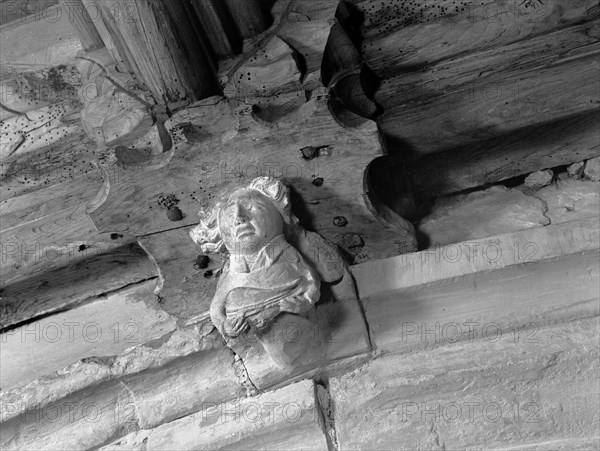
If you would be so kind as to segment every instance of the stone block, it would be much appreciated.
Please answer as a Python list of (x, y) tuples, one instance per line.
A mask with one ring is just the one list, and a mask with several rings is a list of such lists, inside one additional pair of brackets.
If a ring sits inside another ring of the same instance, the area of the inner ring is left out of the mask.
[(443, 345), (491, 333), (498, 328), (503, 331), (535, 321), (538, 325), (599, 315), (600, 263), (598, 257), (600, 238), (597, 217), (587, 220), (539, 228), (436, 248), (400, 257), (357, 265), (352, 268), (366, 316), (374, 348), (383, 351), (402, 353)]
[[(130, 349), (118, 356), (96, 357), (85, 358), (57, 372), (43, 376), (21, 387), (0, 392), (0, 405), (19, 404), (24, 411), (45, 406), (81, 390), (88, 389), (101, 383), (169, 365), (176, 360), (192, 354), (219, 349), (226, 353), (221, 337), (216, 333), (210, 321), (196, 324), (178, 329), (171, 334)], [(2, 411), (2, 421), (6, 421), (20, 412)]]
[(545, 169), (545, 170), (533, 172), (526, 177), (524, 182), (525, 186), (531, 189), (536, 191), (542, 188), (551, 184), (554, 178), (554, 172), (550, 169)]
[(166, 366), (124, 377), (121, 382), (127, 387), (135, 401), (140, 427), (149, 429), (164, 423), (190, 414), (199, 410), (208, 403), (221, 403), (244, 395), (244, 391), (234, 371), (234, 354), (223, 345), (212, 349), (192, 354), (177, 360)]
[(0, 384), (4, 390), (23, 386), (30, 382), (63, 369), (83, 359), (91, 357), (110, 357), (122, 354), (128, 349), (159, 338), (175, 330), (176, 323), (174, 318), (162, 311), (151, 308), (144, 302), (155, 298), (153, 292), (156, 281), (152, 280), (114, 293), (108, 296), (67, 311), (55, 314), (16, 328), (2, 334), (0, 345), (3, 363), (0, 369)]
[(593, 181), (600, 181), (600, 157), (597, 157), (586, 161), (586, 163), (584, 171), (584, 175), (589, 179)]
[[(434, 350), (399, 356), (384, 356), (351, 373), (330, 380), (330, 391), (335, 411), (337, 435), (340, 449), (349, 450), (378, 449), (389, 450), (500, 449), (584, 449), (586, 444), (594, 449), (600, 444), (600, 412), (598, 379), (600, 372), (597, 339), (600, 330), (598, 317), (545, 328), (532, 327), (514, 333), (440, 347)], [(569, 442), (576, 448), (564, 447)]]
[(567, 172), (570, 177), (577, 179), (583, 178), (583, 174), (585, 165), (585, 160), (580, 162), (573, 163), (567, 167)]
[(335, 284), (322, 284), (325, 301), (317, 305), (315, 322), (308, 322), (300, 317), (289, 315), (282, 334), (275, 336), (268, 336), (270, 340), (281, 342), (281, 346), (298, 346), (305, 350), (303, 359), (291, 368), (280, 368), (275, 365), (256, 338), (248, 336), (229, 341), (230, 346), (243, 361), (250, 380), (259, 389), (265, 389), (279, 385), (291, 379), (318, 371), (339, 360), (366, 354), (371, 348), (363, 313), (354, 288), (354, 282), (350, 273), (346, 272), (341, 281)]
[(112, 381), (77, 392), (67, 397), (42, 407), (19, 411), (20, 403), (2, 405), (2, 412), (12, 414), (14, 410), (18, 411), (18, 415), (3, 423), (0, 428), (0, 448), (7, 450), (88, 449), (100, 446), (117, 436), (124, 435), (138, 429), (135, 403), (129, 390), (120, 383)]
[(600, 218), (600, 183), (587, 180), (582, 180), (560, 176), (555, 185), (547, 186), (536, 193), (536, 197), (544, 201), (547, 207), (546, 215), (553, 224), (557, 224), (562, 223), (590, 218)]
[(114, 450), (204, 450), (226, 449), (231, 450), (328, 450), (327, 441), (323, 429), (321, 417), (315, 396), (315, 388), (312, 381), (303, 381), (275, 391), (264, 393), (256, 397), (241, 399), (223, 404), (205, 403), (201, 411), (197, 413), (160, 426), (154, 429), (135, 432), (104, 447), (103, 451)]
[(457, 243), (540, 226), (549, 224), (549, 220), (544, 215), (544, 204), (537, 199), (528, 196), (518, 190), (509, 189), (499, 185), (488, 189), (467, 194), (438, 199), (432, 208), (432, 212), (422, 220), (417, 228), (428, 237), (430, 246)]

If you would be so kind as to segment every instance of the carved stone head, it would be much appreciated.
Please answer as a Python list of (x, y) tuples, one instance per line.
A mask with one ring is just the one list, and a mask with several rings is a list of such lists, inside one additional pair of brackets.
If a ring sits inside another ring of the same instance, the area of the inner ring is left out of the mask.
[[(289, 189), (279, 180), (268, 177), (258, 177), (246, 185), (232, 189), (219, 198), (213, 206), (200, 212), (200, 224), (190, 232), (192, 239), (199, 244), (204, 253), (229, 253), (229, 258), (219, 279), (210, 308), (211, 320), (232, 348), (240, 345), (239, 337), (248, 333), (253, 333), (264, 350), (278, 368), (297, 368), (302, 366), (302, 362), (318, 360), (324, 351), (324, 337), (328, 328), (319, 325), (314, 306), (321, 298), (321, 283), (333, 283), (341, 280), (347, 269), (335, 246), (316, 233), (304, 230), (291, 211)], [(290, 341), (289, 335), (302, 338)]]
[(320, 277), (318, 273), (296, 248), (288, 242), (287, 236), (292, 236), (298, 242), (300, 225), (290, 209), (289, 190), (281, 181), (266, 177), (261, 177), (224, 195), (211, 209), (200, 211), (201, 223), (191, 231), (191, 238), (199, 244), (204, 252), (229, 252), (229, 262), (219, 279), (210, 309), (211, 319), (222, 335), (228, 340), (252, 331), (274, 362), (283, 367), (290, 365), (310, 347), (320, 346), (320, 343), (295, 343), (291, 346), (272, 337), (283, 336), (291, 326), (307, 330), (303, 337), (315, 337), (307, 331), (315, 324), (314, 307), (320, 296)]
[(219, 200), (212, 206), (199, 212), (200, 224), (191, 231), (191, 238), (200, 245), (203, 252), (208, 253), (224, 252), (226, 250), (231, 254), (238, 254), (244, 250), (250, 251), (263, 246), (277, 236), (284, 233), (284, 224), (297, 224), (298, 220), (291, 213), (289, 195), (289, 189), (279, 180), (268, 177), (260, 177), (255, 179), (246, 186), (235, 189)]
[(227, 199), (220, 209), (218, 217), (219, 228), (225, 245), (230, 254), (255, 254), (275, 238), (283, 233), (283, 218), (271, 200), (257, 190), (246, 190), (242, 189), (235, 192)]

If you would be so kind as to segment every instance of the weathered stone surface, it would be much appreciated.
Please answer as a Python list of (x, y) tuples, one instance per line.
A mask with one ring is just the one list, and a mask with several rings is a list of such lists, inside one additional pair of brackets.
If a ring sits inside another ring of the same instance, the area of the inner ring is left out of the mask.
[(586, 177), (593, 181), (600, 181), (600, 157), (597, 157), (586, 161), (585, 170), (584, 168), (584, 173)]
[(12, 414), (16, 411), (20, 414), (1, 424), (0, 445), (5, 450), (25, 449), (30, 450), (61, 449), (87, 449), (99, 446), (117, 436), (124, 435), (138, 428), (134, 401), (126, 387), (119, 383), (113, 381), (85, 390), (80, 391), (53, 404), (28, 410), (22, 409), (20, 403), (2, 404), (3, 414)]
[(163, 425), (151, 430), (144, 430), (131, 434), (104, 447), (103, 450), (213, 450), (217, 449), (240, 450), (260, 449), (265, 450), (327, 450), (327, 443), (322, 427), (322, 422), (315, 397), (315, 389), (312, 381), (303, 381), (272, 392), (265, 393), (257, 397), (237, 400), (226, 404), (205, 403), (201, 412)]
[(352, 373), (330, 380), (330, 391), (335, 408), (336, 426), (340, 449), (349, 450), (376, 449), (391, 450), (496, 449), (558, 449), (570, 442), (575, 449), (594, 449), (599, 446), (600, 416), (598, 379), (600, 372), (597, 339), (600, 328), (598, 317), (540, 329), (534, 322), (528, 328), (501, 335), (493, 333), (481, 340), (472, 340), (438, 348), (432, 351), (379, 358)]
[(548, 224), (548, 220), (544, 215), (544, 205), (538, 200), (528, 196), (517, 190), (513, 190), (500, 186), (495, 186), (486, 190), (467, 194), (438, 199), (429, 215), (422, 220), (418, 229), (428, 237), (430, 246), (454, 243), (487, 237)]
[[(130, 349), (118, 356), (86, 358), (55, 373), (43, 376), (22, 387), (0, 393), (0, 403), (4, 405), (9, 404), (20, 403), (23, 411), (41, 407), (66, 397), (76, 392), (112, 379), (116, 379), (166, 365), (179, 358), (203, 351), (210, 351), (221, 348), (226, 353), (221, 339), (214, 329), (213, 324), (205, 323), (178, 329), (169, 336)], [(3, 412), (3, 421), (12, 418), (11, 412)]]
[(539, 171), (529, 174), (526, 178), (524, 182), (525, 186), (536, 191), (542, 188), (551, 184), (554, 177), (554, 172), (550, 169), (544, 169), (546, 170)]
[(577, 162), (570, 165), (567, 168), (568, 175), (573, 178), (579, 179), (582, 178), (585, 165), (584, 161), (580, 162)]
[[(152, 352), (152, 343), (136, 348), (136, 353), (112, 358), (91, 358), (65, 370), (62, 376), (34, 382), (24, 389), (2, 394), (0, 401), (2, 444), (11, 449), (58, 449), (61, 438), (65, 434), (69, 449), (87, 448), (101, 445), (140, 428), (151, 428), (198, 411), (209, 405), (213, 406), (243, 396), (244, 390), (233, 368), (234, 354), (225, 347), (213, 327), (205, 334), (195, 335), (196, 343), (191, 343), (189, 333), (185, 336), (175, 333), (168, 342), (159, 347), (162, 352)], [(81, 425), (77, 422), (99, 423), (98, 427), (107, 430), (101, 434), (90, 432), (91, 426)], [(189, 353), (195, 344), (199, 352)], [(36, 428), (41, 429), (42, 435), (35, 435)], [(188, 353), (183, 357), (177, 358), (180, 353)]]
[(220, 347), (187, 356), (174, 362), (167, 366), (129, 376), (122, 379), (133, 397), (141, 428), (149, 429), (200, 410), (208, 403), (219, 403), (243, 396), (244, 391), (235, 374), (233, 364), (235, 355), (225, 347)]
[(536, 197), (544, 201), (547, 207), (546, 215), (553, 224), (561, 223), (589, 218), (596, 218), (600, 217), (600, 183), (587, 180), (581, 180), (569, 178), (563, 175), (558, 178), (556, 185), (548, 186), (536, 193)]
[(1, 387), (5, 390), (22, 386), (36, 379), (63, 369), (84, 358), (120, 355), (127, 349), (158, 338), (174, 330), (176, 326), (174, 318), (159, 310), (149, 308), (143, 300), (153, 300), (154, 296), (155, 279), (115, 293), (91, 303), (47, 317), (11, 330), (3, 334), (0, 344), (3, 363), (0, 370)]
[(482, 240), (466, 242), (432, 249), (391, 259), (357, 265), (352, 268), (366, 316), (375, 350), (404, 353), (467, 339), (471, 336), (483, 336), (486, 332), (486, 325), (492, 323), (503, 330), (533, 321), (540, 325), (598, 315), (600, 294), (600, 263), (598, 257), (600, 235), (598, 217), (588, 220), (532, 229)]
[(280, 340), (289, 346), (300, 344), (306, 349), (306, 357), (302, 364), (290, 370), (278, 368), (273, 365), (260, 343), (254, 338), (247, 337), (230, 343), (235, 352), (242, 358), (250, 379), (256, 387), (263, 390), (284, 384), (291, 379), (321, 370), (343, 359), (367, 354), (371, 347), (363, 313), (355, 292), (354, 283), (350, 273), (346, 273), (339, 283), (331, 285), (322, 284), (322, 288), (332, 293), (334, 297), (316, 306), (316, 323), (307, 326), (304, 322), (288, 321), (283, 334), (277, 337), (269, 336), (273, 340)]

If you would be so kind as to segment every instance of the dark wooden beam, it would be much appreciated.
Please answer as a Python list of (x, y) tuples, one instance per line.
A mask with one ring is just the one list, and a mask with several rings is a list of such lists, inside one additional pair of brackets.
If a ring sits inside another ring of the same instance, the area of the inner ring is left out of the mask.
[(105, 45), (93, 21), (84, 5), (82, 0), (59, 0), (63, 15), (68, 15), (68, 18), (80, 40), (85, 51), (92, 52), (105, 46)]
[[(386, 110), (379, 120), (382, 131), (393, 140), (400, 141), (413, 156), (429, 154), (501, 136), (516, 130), (596, 110), (599, 100), (598, 93), (598, 59), (599, 52), (597, 20), (561, 29), (546, 35), (513, 43), (509, 45), (443, 61), (420, 72), (396, 76), (383, 81), (375, 98)], [(398, 143), (391, 142), (391, 147), (399, 147)]]
[(274, 2), (273, 0), (224, 0), (238, 31), (242, 38), (246, 39), (257, 35), (264, 31), (274, 22), (270, 12), (270, 8)]
[(126, 286), (156, 277), (156, 269), (144, 251), (136, 243), (130, 243), (109, 252), (94, 254), (83, 260), (74, 260), (70, 264), (47, 271), (3, 288), (0, 304), (0, 330), (41, 316), (72, 308), (81, 303)]
[(195, 21), (191, 5), (183, 2), (166, 2), (158, 0), (138, 0), (124, 3), (111, 0), (99, 0), (95, 2), (86, 1), (87, 10), (94, 8), (94, 14), (100, 14), (102, 18), (101, 34), (108, 35), (113, 45), (107, 45), (116, 61), (125, 60), (142, 87), (150, 91), (158, 103), (166, 104), (187, 99), (191, 100), (204, 98), (217, 93), (219, 90), (216, 78), (216, 67), (210, 44), (203, 40), (204, 33)]
[(592, 112), (521, 129), (489, 140), (431, 155), (412, 161), (393, 166), (390, 170), (392, 180), (397, 180), (401, 177), (407, 177), (412, 187), (412, 191), (417, 199), (431, 198), (436, 196), (454, 193), (480, 186), (505, 180), (547, 168), (561, 166), (595, 157), (600, 153), (600, 108)]
[(453, 57), (498, 47), (545, 34), (592, 18), (598, 14), (598, 3), (593, 0), (551, 0), (535, 2), (517, 1), (498, 2), (494, 0), (470, 0), (455, 2), (451, 5), (437, 0), (402, 1), (366, 0), (355, 5), (364, 14), (362, 51), (366, 62), (379, 77), (384, 78), (421, 70), (425, 67)]
[(190, 0), (192, 7), (195, 11), (199, 21), (203, 28), (215, 54), (219, 57), (223, 57), (230, 56), (237, 53), (241, 53), (243, 45), (243, 39), (231, 14), (227, 8), (226, 3), (221, 0)]

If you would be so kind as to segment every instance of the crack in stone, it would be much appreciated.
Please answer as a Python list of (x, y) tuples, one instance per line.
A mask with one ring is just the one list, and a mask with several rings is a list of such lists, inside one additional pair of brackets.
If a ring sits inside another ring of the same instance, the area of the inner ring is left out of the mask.
[(324, 381), (319, 382), (315, 381), (315, 400), (324, 434), (325, 434), (328, 448), (328, 451), (339, 451), (339, 444), (336, 427), (335, 428), (334, 407), (330, 393)]
[(430, 432), (435, 435), (434, 436), (435, 444), (438, 450), (442, 451), (446, 451), (446, 447), (445, 442), (440, 442), (440, 436), (435, 424), (435, 422), (431, 422), (431, 428)]
[(226, 347), (234, 356), (234, 360), (232, 364), (233, 366), (235, 376), (236, 375), (238, 382), (246, 391), (246, 397), (250, 397), (258, 395), (261, 392), (252, 381), (248, 373), (247, 368), (241, 357), (229, 346), (225, 340), (223, 340)]
[(128, 393), (132, 399), (133, 401), (134, 413), (137, 427), (139, 430), (141, 422), (141, 418), (139, 413), (138, 404), (135, 393), (131, 389), (125, 382), (121, 380), (119, 383)]
[(537, 196), (533, 190), (526, 188), (525, 188), (520, 191), (527, 196), (535, 199), (539, 201), (542, 205), (542, 210), (541, 212), (544, 217), (548, 220), (548, 224), (544, 226), (548, 226), (552, 224), (552, 220), (547, 214), (549, 210), (549, 207), (547, 202), (541, 198)]

